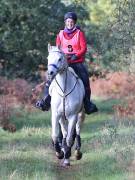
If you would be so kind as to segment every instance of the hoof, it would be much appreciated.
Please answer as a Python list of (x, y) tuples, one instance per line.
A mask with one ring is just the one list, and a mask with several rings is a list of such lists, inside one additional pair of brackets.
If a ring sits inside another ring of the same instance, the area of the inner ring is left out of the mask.
[(70, 160), (69, 159), (65, 159), (62, 166), (65, 167), (69, 167), (70, 165)]
[(64, 157), (64, 152), (62, 150), (60, 153), (56, 152), (56, 155), (58, 159), (63, 159)]
[(70, 165), (70, 163), (63, 163), (63, 167), (69, 167)]
[(75, 152), (75, 156), (76, 160), (80, 160), (82, 157), (82, 152), (81, 152), (77, 150)]

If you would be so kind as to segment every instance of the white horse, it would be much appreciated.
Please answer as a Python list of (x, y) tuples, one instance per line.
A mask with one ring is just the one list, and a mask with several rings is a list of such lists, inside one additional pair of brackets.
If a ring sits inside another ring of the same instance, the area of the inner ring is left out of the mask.
[[(58, 47), (54, 46), (48, 46), (49, 55), (48, 56), (48, 74), (50, 78), (54, 78), (49, 88), (49, 93), (51, 97), (51, 109), (52, 131), (52, 137), (54, 144), (56, 154), (62, 153), (63, 151), (64, 160), (64, 166), (69, 165), (70, 165), (71, 148), (73, 144), (73, 137), (74, 131), (76, 128), (76, 133), (79, 138), (80, 136), (80, 124), (84, 118), (85, 117), (83, 111), (83, 101), (85, 93), (84, 86), (82, 80), (78, 78), (78, 77), (72, 68), (68, 67), (67, 61), (64, 54)], [(63, 136), (62, 146), (63, 150), (62, 152), (58, 142), (59, 130), (59, 124), (60, 124)]]

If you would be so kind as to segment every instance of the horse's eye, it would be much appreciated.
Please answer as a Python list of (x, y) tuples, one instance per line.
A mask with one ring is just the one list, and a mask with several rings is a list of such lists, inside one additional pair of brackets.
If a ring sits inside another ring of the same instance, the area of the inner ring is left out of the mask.
[(60, 57), (58, 61), (60, 62), (62, 59)]

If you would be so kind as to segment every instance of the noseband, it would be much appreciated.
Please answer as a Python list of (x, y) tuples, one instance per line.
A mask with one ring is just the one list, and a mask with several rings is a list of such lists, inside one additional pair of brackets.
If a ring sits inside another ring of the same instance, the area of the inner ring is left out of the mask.
[[(51, 66), (55, 68), (57, 71), (58, 69), (58, 73), (60, 71), (59, 67), (55, 64), (49, 64), (48, 67)], [(53, 52), (57, 52), (61, 54), (63, 54), (63, 52), (55, 50), (56, 51), (50, 51)], [(61, 69), (63, 70), (67, 69), (65, 68)]]
[(52, 66), (56, 69), (58, 70), (59, 69), (56, 64), (49, 64), (48, 67), (51, 66)]

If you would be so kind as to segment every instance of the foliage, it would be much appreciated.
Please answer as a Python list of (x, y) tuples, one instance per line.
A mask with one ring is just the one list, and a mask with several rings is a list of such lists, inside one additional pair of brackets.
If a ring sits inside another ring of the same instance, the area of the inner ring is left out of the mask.
[(90, 0), (92, 1), (86, 0), (76, 0), (76, 3), (81, 4), (85, 4), (85, 7), (89, 15), (89, 19), (85, 20), (85, 26), (83, 27), (85, 31), (87, 36), (87, 40), (89, 49), (89, 53), (87, 55), (87, 59), (90, 60), (91, 58), (91, 51), (97, 54), (98, 54), (97, 59), (95, 62), (101, 65), (105, 68), (109, 68), (111, 70), (116, 70), (114, 71), (122, 70), (131, 72), (135, 72), (134, 70), (135, 68), (135, 63), (134, 59), (135, 55), (135, 31), (134, 33), (135, 25), (135, 18), (134, 20), (135, 12), (135, 1), (131, 0), (118, 0), (120, 1), (112, 0)]
[(112, 69), (119, 70), (128, 70), (133, 73), (133, 67), (135, 66), (134, 59), (135, 49), (134, 51), (135, 39), (135, 32), (134, 34), (135, 22), (134, 16), (135, 8), (135, 2), (131, 0), (120, 0), (118, 1), (114, 1), (112, 2), (116, 3), (116, 7), (113, 13), (114, 18), (115, 18), (113, 22), (109, 22), (106, 28), (105, 32), (101, 38), (101, 43), (103, 59), (105, 60), (107, 66), (108, 64)]
[(35, 103), (34, 98), (32, 95), (31, 88), (32, 90), (32, 85), (31, 85), (26, 81), (21, 79), (9, 80), (5, 79), (7, 78), (0, 77), (0, 126), (5, 130), (9, 130), (7, 131), (13, 132), (16, 130), (15, 125), (10, 122), (10, 120), (13, 115), (13, 114), (17, 116), (20, 113), (14, 113), (16, 108), (24, 109), (28, 108), (26, 109), (32, 110), (32, 106)]
[(63, 17), (66, 11), (76, 8), (76, 12), (78, 10), (86, 16), (83, 7), (75, 6), (75, 4), (66, 7), (63, 3), (57, 0), (45, 0), (47, 1), (41, 0), (37, 1), (35, 0), (31, 1), (13, 0), (14, 1), (6, 0), (1, 0), (0, 5), (0, 47), (1, 70), (3, 74), (11, 77), (15, 76), (20, 77), (31, 78), (28, 80), (32, 80), (32, 76), (36, 76), (36, 72), (40, 63), (46, 66), (47, 62), (46, 58), (47, 56), (47, 46), (48, 42), (55, 44), (56, 35), (61, 28), (63, 28), (64, 23), (63, 21)]
[(63, 15), (62, 10), (64, 12), (65, 6), (57, 0), (49, 1), (50, 0), (45, 1), (41, 0), (37, 1), (36, 0), (30, 1), (12, 0), (14, 1), (5, 0), (0, 1), (0, 22), (1, 26), (0, 31), (0, 53), (1, 59), (4, 59), (3, 64), (7, 68), (6, 75), (16, 75), (20, 77), (27, 77), (31, 74), (35, 73), (39, 64), (46, 64), (47, 46), (48, 42), (54, 43), (55, 36), (58, 30), (62, 25), (63, 21)]
[(135, 14), (135, 2), (132, 0), (77, 0), (60, 0), (62, 1), (55, 0), (51, 1), (51, 0), (28, 1), (16, 0), (1, 0), (0, 3), (0, 73), (9, 77), (23, 77), (31, 80), (39, 78), (37, 70), (41, 63), (46, 69), (47, 59), (46, 61), (47, 53), (47, 46), (48, 42), (55, 44), (56, 33), (64, 26), (63, 17), (67, 11), (75, 11), (78, 16), (78, 25), (80, 25), (82, 30), (84, 30), (86, 34), (88, 46), (87, 61), (93, 60), (93, 54), (97, 55), (94, 61), (104, 67), (112, 70), (127, 69), (131, 72), (134, 72), (135, 63), (134, 60), (135, 52), (134, 48), (135, 44), (135, 22), (134, 18)]

